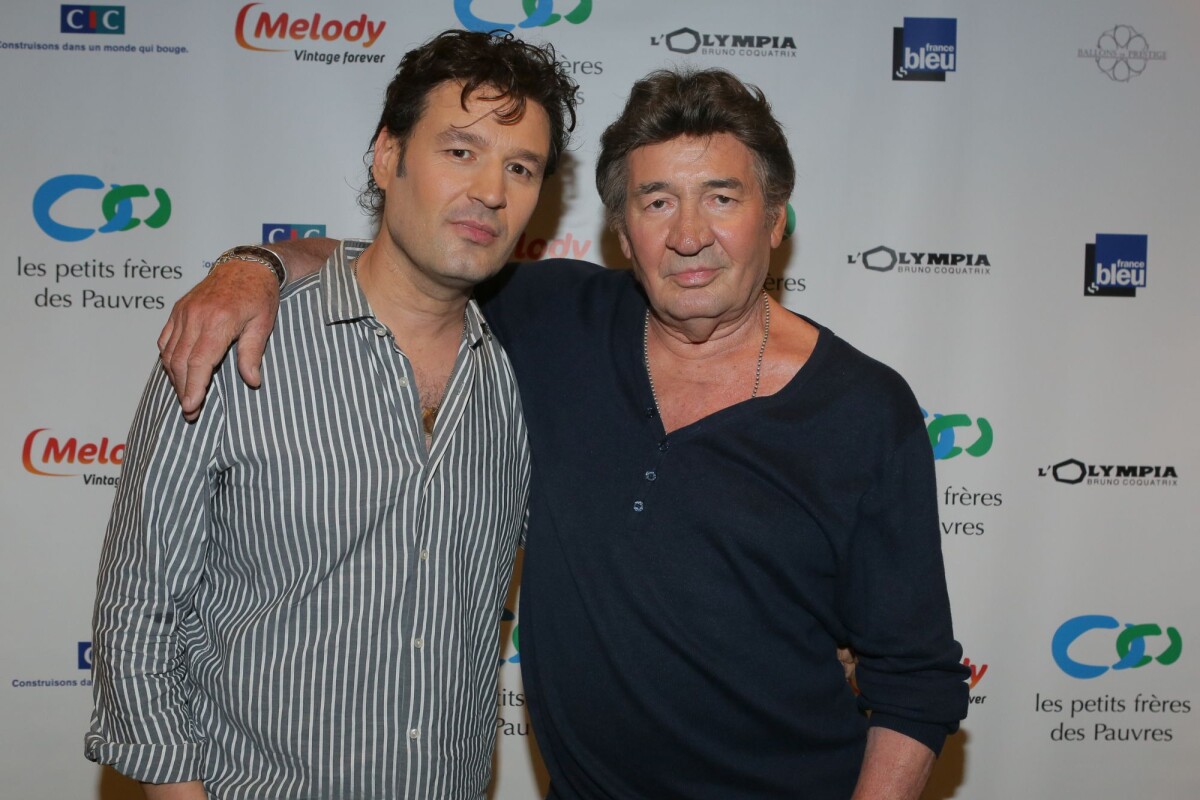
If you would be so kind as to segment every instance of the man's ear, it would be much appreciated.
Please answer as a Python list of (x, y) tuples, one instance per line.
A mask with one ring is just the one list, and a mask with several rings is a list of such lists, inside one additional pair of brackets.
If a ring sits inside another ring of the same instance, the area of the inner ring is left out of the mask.
[(778, 248), (784, 239), (787, 223), (787, 203), (785, 202), (775, 209), (775, 216), (771, 226), (771, 245), (772, 249)]
[(613, 232), (616, 234), (622, 252), (626, 258), (632, 261), (633, 253), (627, 233), (627, 227), (623, 220), (612, 225)]
[(391, 180), (400, 173), (400, 161), (404, 155), (401, 140), (384, 129), (380, 131), (375, 141), (372, 164), (372, 174), (377, 185), (385, 192)]

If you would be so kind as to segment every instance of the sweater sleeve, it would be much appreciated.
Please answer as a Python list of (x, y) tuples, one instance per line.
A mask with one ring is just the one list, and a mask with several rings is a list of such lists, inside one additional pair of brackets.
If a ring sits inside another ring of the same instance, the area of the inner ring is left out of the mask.
[(875, 484), (862, 497), (846, 568), (839, 582), (839, 610), (859, 660), (856, 672), (860, 706), (871, 712), (870, 724), (894, 730), (917, 740), (939, 754), (946, 735), (956, 731), (968, 708), (967, 668), (961, 664), (962, 648), (954, 639), (940, 543), (935, 476), (931, 447), (924, 427), (917, 422), (881, 467)]

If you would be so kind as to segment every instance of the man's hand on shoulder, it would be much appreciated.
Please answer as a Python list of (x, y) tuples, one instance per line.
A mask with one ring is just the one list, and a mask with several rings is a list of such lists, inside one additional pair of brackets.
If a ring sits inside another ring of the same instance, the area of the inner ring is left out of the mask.
[(208, 276), (175, 304), (158, 340), (161, 360), (169, 375), (186, 419), (193, 420), (197, 418), (213, 373), (234, 340), (240, 339), (238, 365), (241, 376), (250, 386), (257, 387), (261, 380), (259, 370), (262, 355), (278, 308), (279, 288), (276, 276), (262, 265), (239, 261), (232, 261), (215, 267)]
[[(158, 340), (161, 360), (169, 375), (187, 420), (196, 420), (213, 374), (234, 341), (240, 341), (237, 364), (240, 375), (248, 385), (257, 388), (261, 383), (260, 367), (267, 340), (274, 326), (279, 302), (279, 285), (272, 269), (249, 261), (232, 260), (214, 267), (208, 276), (175, 304)], [(338, 245), (336, 239), (314, 238), (272, 244), (271, 249), (285, 261), (292, 281), (317, 272)]]

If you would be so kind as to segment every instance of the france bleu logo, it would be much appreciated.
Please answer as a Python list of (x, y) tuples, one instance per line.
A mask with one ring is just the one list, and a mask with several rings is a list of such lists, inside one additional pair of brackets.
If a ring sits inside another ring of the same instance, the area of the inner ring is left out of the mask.
[(905, 17), (903, 27), (893, 29), (892, 79), (899, 81), (945, 81), (945, 73), (956, 71), (957, 61), (957, 20), (953, 18), (925, 18)]

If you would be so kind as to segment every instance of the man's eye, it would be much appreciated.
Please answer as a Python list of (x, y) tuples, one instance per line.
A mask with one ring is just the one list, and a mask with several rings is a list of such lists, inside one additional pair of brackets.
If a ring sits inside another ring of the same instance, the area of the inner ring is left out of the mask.
[(716, 195), (714, 199), (718, 205), (727, 205), (735, 202), (733, 198), (723, 195)]
[(533, 174), (530, 169), (522, 164), (516, 163), (511, 165), (510, 166), (510, 170), (516, 174), (523, 176), (530, 176)]
[(470, 151), (466, 149), (451, 149), (447, 152), (454, 158), (459, 159), (464, 159), (470, 156)]
[(648, 204), (648, 208), (659, 210), (667, 207), (668, 203), (665, 199), (660, 198), (652, 201)]

